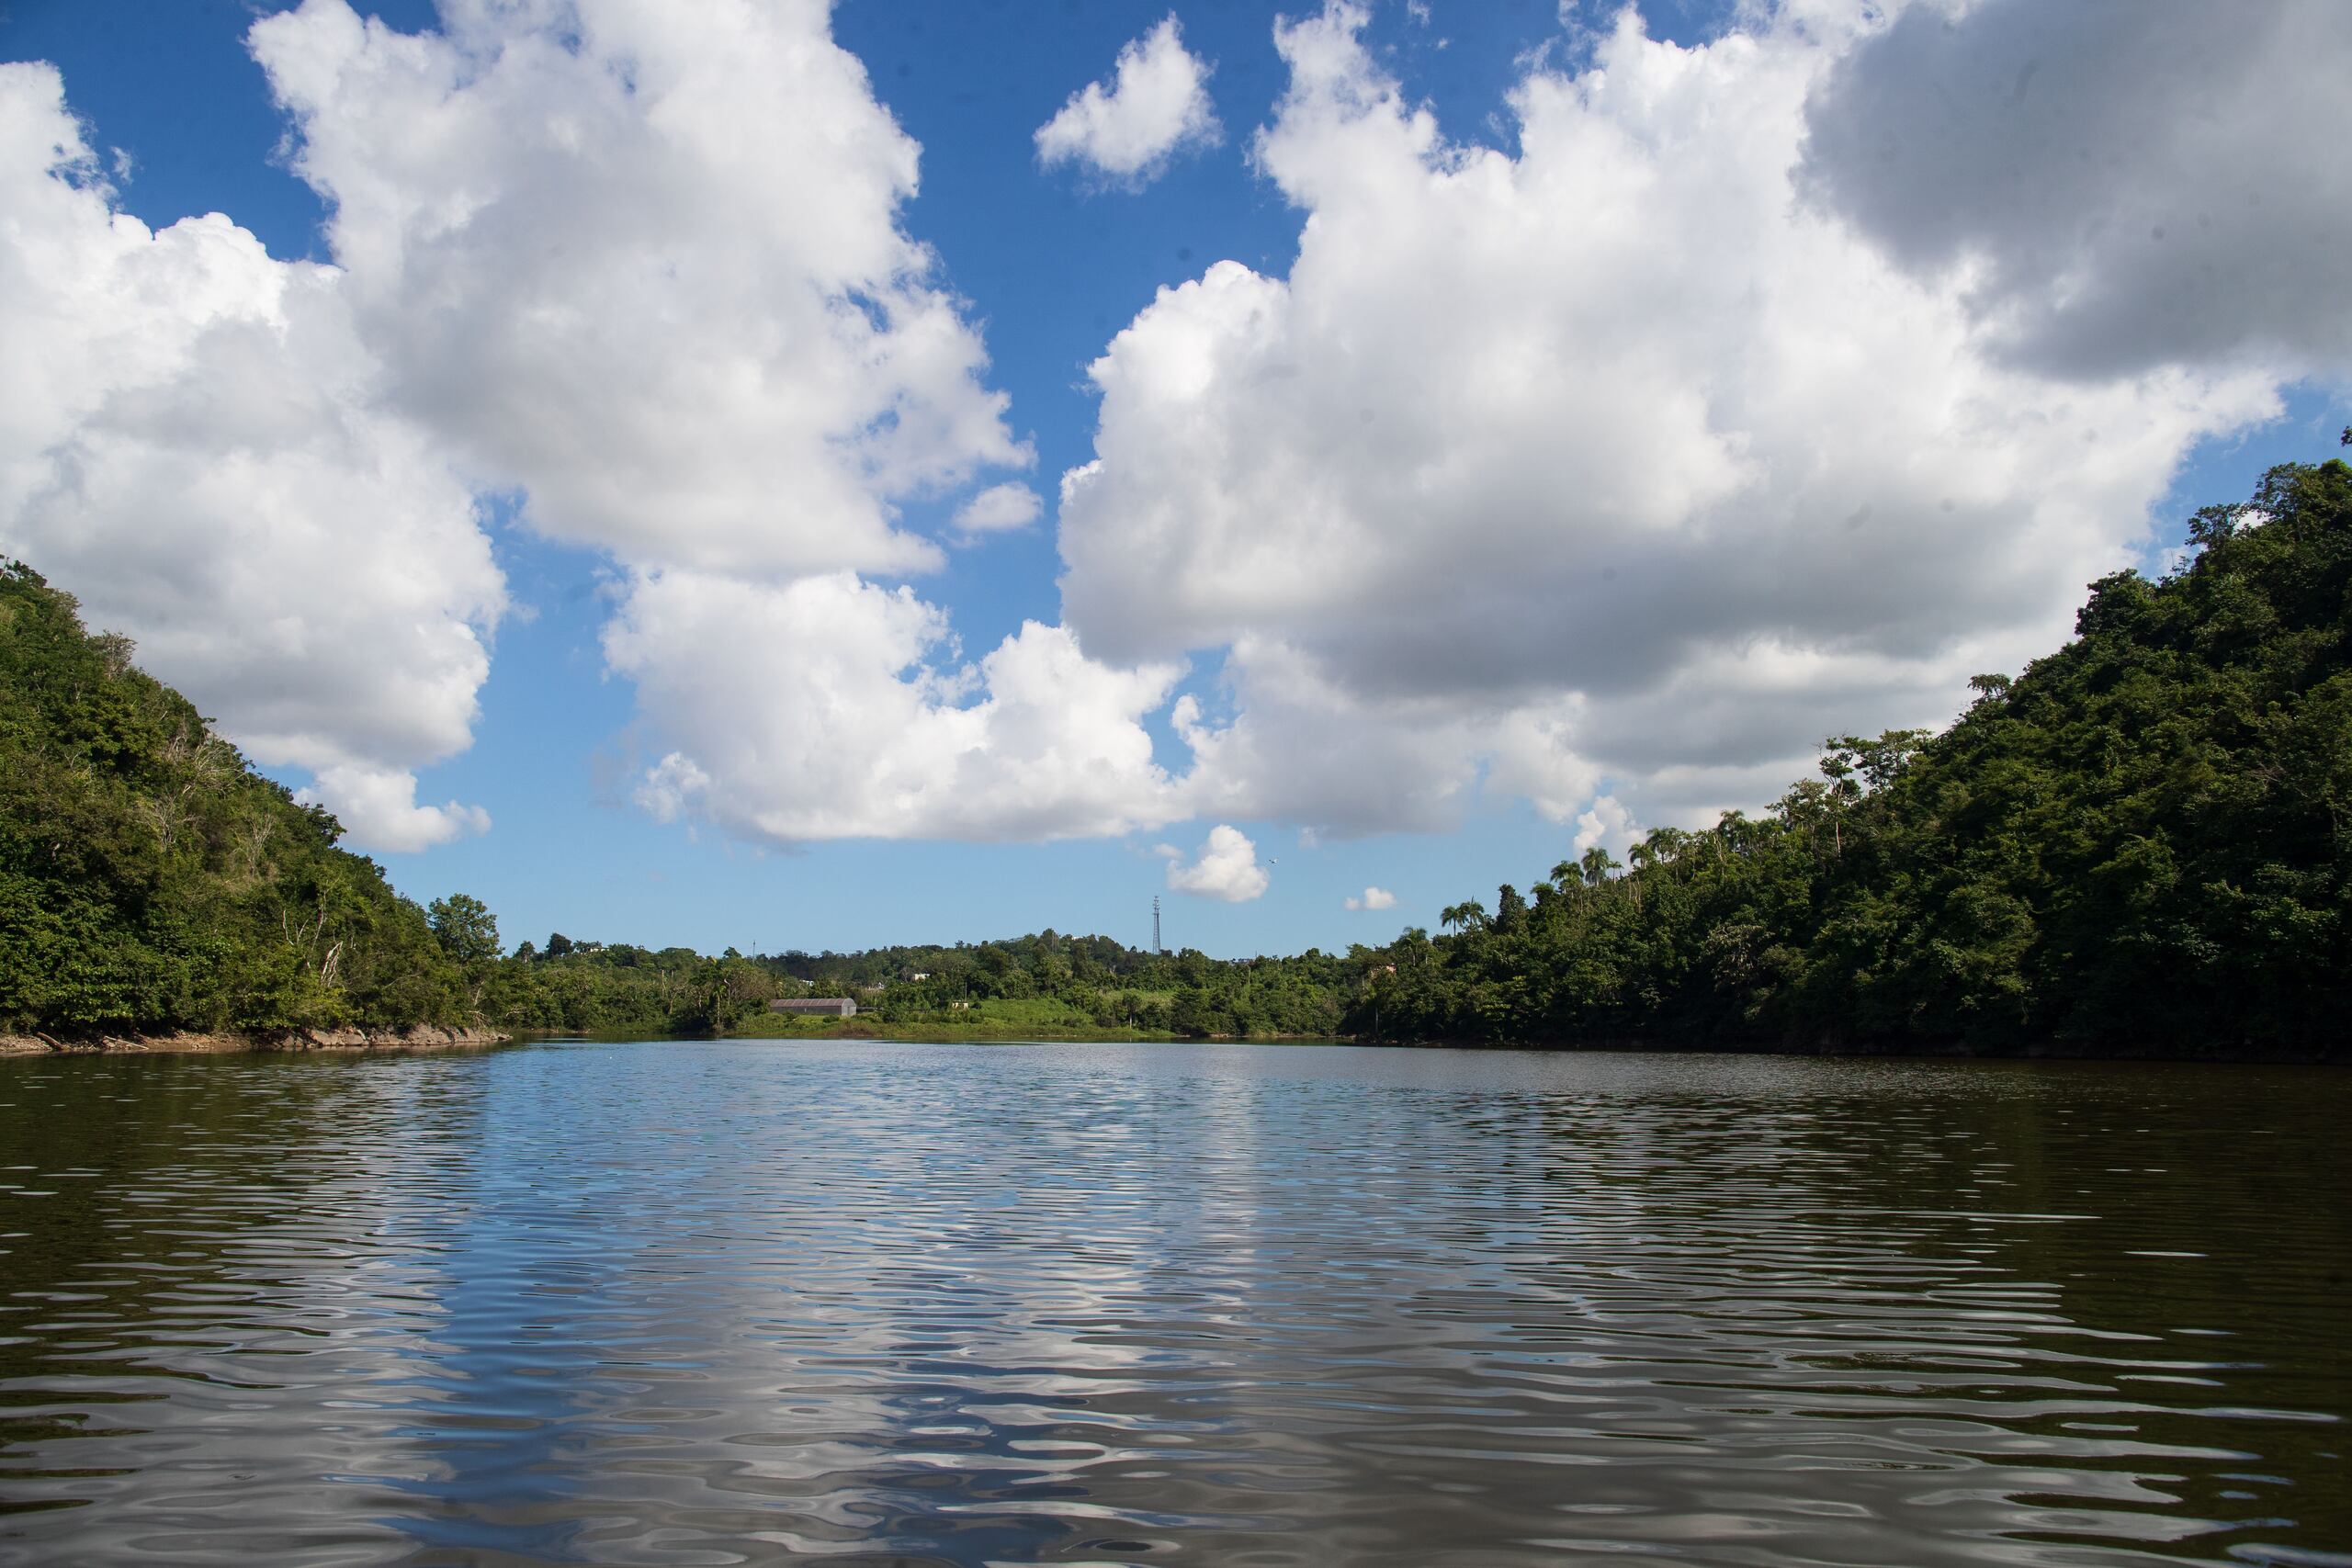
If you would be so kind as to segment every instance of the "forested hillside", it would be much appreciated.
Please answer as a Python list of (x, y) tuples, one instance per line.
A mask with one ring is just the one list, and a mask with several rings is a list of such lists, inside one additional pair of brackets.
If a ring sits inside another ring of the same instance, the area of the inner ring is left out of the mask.
[(1975, 704), (1943, 735), (1905, 732), (1831, 741), (1821, 778), (1800, 784), (1760, 818), (1727, 815), (1712, 830), (1653, 832), (1621, 869), (1598, 853), (1555, 870), (1525, 897), (1505, 886), (1491, 912), (1475, 901), (1447, 910), (1453, 936), (1401, 940), (1351, 1012), (1351, 1026), (1379, 1037), (1546, 1042), (1604, 1039), (2211, 1056), (2341, 1055), (2352, 981), (2352, 470), (2337, 461), (2273, 469), (2250, 502), (2199, 513), (2189, 562), (2161, 582), (2122, 572), (2094, 584), (2073, 641), (2016, 678), (1979, 677)]
[(389, 1026), (469, 1021), (468, 976), (438, 943), (423, 909), (392, 892), (375, 863), (336, 848), (337, 822), (253, 772), (234, 748), (212, 735), (189, 702), (134, 668), (128, 639), (85, 632), (73, 601), (22, 564), (0, 561), (0, 1031), (68, 1035), (184, 1030), (266, 1033), (336, 1025)]

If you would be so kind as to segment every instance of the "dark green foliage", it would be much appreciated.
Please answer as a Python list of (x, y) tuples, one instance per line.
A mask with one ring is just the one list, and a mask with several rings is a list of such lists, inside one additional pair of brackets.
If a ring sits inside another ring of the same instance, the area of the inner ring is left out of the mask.
[(1351, 1008), (1351, 1027), (1392, 1037), (1568, 1042), (1591, 1039), (2143, 1055), (2336, 1055), (2352, 983), (2352, 468), (2335, 462), (2274, 469), (2247, 505), (2204, 509), (2191, 526), (2198, 555), (2162, 582), (2122, 572), (2094, 584), (2073, 642), (2017, 678), (1977, 677), (1978, 700), (1947, 733), (1832, 739), (1818, 779), (1798, 784), (1762, 819), (1728, 814), (1711, 831), (1653, 833), (1620, 879), (1592, 859), (1558, 867), (1525, 915), (1488, 920), (1476, 903), (1450, 908), (1438, 944), (1402, 941)]
[(391, 891), (375, 863), (338, 849), (335, 819), (254, 773), (182, 697), (133, 668), (128, 639), (84, 632), (74, 602), (19, 563), (0, 562), (0, 1029), (64, 1035), (178, 1029), (267, 1032), (307, 1027), (465, 1022), (463, 978), (436, 945), (421, 909)]

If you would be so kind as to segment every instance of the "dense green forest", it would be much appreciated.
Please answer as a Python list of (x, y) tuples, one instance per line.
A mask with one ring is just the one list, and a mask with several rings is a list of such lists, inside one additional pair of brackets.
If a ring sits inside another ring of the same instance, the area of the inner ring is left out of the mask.
[(2352, 470), (2341, 462), (2275, 468), (2248, 502), (2199, 513), (2186, 564), (2159, 581), (2124, 571), (2094, 583), (2073, 641), (2016, 677), (1979, 676), (1974, 703), (1949, 730), (1832, 739), (1820, 769), (1761, 815), (1652, 832), (1620, 864), (1597, 850), (1532, 883), (1447, 908), (1438, 935), (1410, 928), (1386, 947), (1232, 962), (1051, 932), (992, 942), (744, 957), (550, 937), (504, 953), (492, 911), (462, 894), (420, 908), (391, 891), (374, 862), (337, 849), (334, 819), (253, 773), (180, 697), (132, 669), (128, 642), (83, 631), (72, 601), (18, 566), (0, 580), (0, 1029), (54, 1032), (440, 1022), (572, 1032), (808, 1034), (843, 1026), (769, 1012), (780, 996), (855, 996), (858, 1030), (987, 1037), (1347, 1034), (1381, 1040), (2233, 1056), (2342, 1056), (2337, 1022), (2352, 993)]
[(0, 561), (0, 1029), (70, 1035), (183, 1029), (268, 1033), (342, 1025), (461, 1024), (472, 1010), (467, 973), (435, 938), (424, 911), (391, 890), (375, 863), (336, 848), (338, 823), (254, 772), (234, 748), (212, 735), (189, 702), (135, 669), (128, 639), (84, 631), (74, 602), (21, 564)]
[(1659, 830), (1630, 852), (1630, 870), (1593, 853), (1520, 893), (1453, 907), (1436, 941), (1408, 931), (1349, 1011), (1350, 1029), (1382, 1038), (1528, 1042), (1596, 1040), (2171, 1055), (2340, 1055), (2352, 984), (2352, 468), (2335, 462), (2274, 468), (2246, 504), (2206, 508), (2194, 518), (2188, 562), (2159, 582), (2125, 571), (2095, 582), (2072, 642), (2015, 678), (1979, 676), (1976, 701), (1948, 731), (1832, 739), (1821, 770), (1756, 819), (1732, 813), (1705, 831)]

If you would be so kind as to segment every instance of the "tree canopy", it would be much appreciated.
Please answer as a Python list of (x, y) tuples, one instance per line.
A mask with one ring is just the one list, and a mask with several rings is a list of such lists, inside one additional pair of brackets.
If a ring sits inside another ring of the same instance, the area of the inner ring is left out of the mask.
[(85, 631), (74, 602), (21, 563), (0, 561), (0, 1029), (68, 1035), (181, 1029), (267, 1032), (313, 1027), (467, 1022), (464, 978), (435, 941), (423, 910), (393, 891), (374, 862), (335, 847), (342, 829), (331, 815), (254, 773), (182, 696), (135, 669), (129, 639)]
[(1455, 933), (1374, 975), (1350, 1011), (1350, 1027), (1384, 1037), (1575, 1043), (1593, 1039), (2164, 1055), (2335, 1055), (2352, 978), (2352, 468), (2335, 462), (2274, 468), (2247, 502), (2199, 512), (2188, 560), (2159, 581), (2126, 570), (2094, 582), (2073, 641), (2017, 676), (1978, 676), (1975, 701), (1949, 730), (1831, 738), (1817, 779), (1798, 784), (1761, 818), (1727, 814), (1710, 829), (1651, 833), (1620, 878), (1593, 855), (1555, 868), (1524, 920), (1487, 922), (1475, 900), (1444, 911)]

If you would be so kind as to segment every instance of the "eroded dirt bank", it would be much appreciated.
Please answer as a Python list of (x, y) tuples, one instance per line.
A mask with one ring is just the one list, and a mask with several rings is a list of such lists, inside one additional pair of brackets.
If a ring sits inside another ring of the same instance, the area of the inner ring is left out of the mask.
[(503, 1043), (512, 1037), (499, 1031), (418, 1026), (403, 1029), (311, 1029), (264, 1034), (177, 1032), (151, 1034), (103, 1034), (83, 1037), (0, 1034), (0, 1055), (106, 1054), (167, 1054), (339, 1051), (408, 1051), (486, 1046)]

